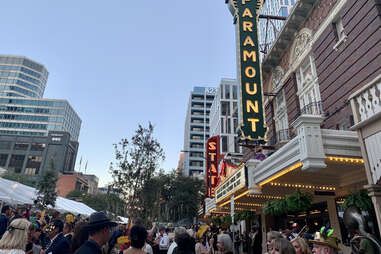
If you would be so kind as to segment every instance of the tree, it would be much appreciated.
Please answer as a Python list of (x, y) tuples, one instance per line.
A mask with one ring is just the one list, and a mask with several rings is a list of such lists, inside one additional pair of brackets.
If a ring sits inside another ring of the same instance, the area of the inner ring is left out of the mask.
[(131, 218), (141, 217), (141, 214), (145, 212), (144, 202), (142, 198), (146, 183), (150, 181), (154, 175), (154, 172), (159, 168), (160, 162), (164, 160), (165, 156), (159, 142), (154, 138), (153, 134), (154, 128), (150, 122), (147, 129), (140, 125), (131, 139), (131, 142), (126, 139), (122, 139), (118, 144), (114, 144), (115, 154), (115, 162), (110, 164), (110, 172), (113, 178), (113, 187), (120, 193), (121, 193), (126, 203), (127, 212)]
[(66, 198), (76, 200), (81, 202), (94, 209), (98, 211), (107, 211), (111, 213), (111, 217), (117, 215), (122, 216), (126, 216), (125, 209), (125, 202), (114, 193), (104, 194), (102, 193), (90, 194), (83, 191), (73, 190), (66, 195)]
[(56, 183), (58, 179), (58, 173), (55, 167), (53, 159), (51, 159), (50, 164), (50, 168), (44, 172), (43, 173), (41, 177), (39, 179), (36, 188), (38, 192), (37, 193), (37, 197), (35, 201), (36, 205), (42, 209), (46, 209), (50, 204), (53, 208), (55, 206), (55, 202), (57, 197), (56, 188)]

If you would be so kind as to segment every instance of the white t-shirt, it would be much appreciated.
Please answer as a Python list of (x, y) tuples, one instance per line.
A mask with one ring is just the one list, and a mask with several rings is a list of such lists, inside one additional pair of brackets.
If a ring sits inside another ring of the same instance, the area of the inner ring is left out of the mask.
[(177, 243), (174, 241), (173, 241), (169, 248), (167, 252), (167, 254), (172, 254), (174, 250), (177, 246)]
[(151, 246), (150, 245), (146, 243), (144, 247), (143, 246), (143, 251), (147, 254), (153, 254), (153, 250)]

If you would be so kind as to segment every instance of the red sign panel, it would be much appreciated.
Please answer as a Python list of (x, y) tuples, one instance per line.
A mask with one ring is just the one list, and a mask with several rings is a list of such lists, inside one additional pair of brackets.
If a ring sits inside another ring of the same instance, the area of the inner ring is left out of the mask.
[(206, 197), (214, 198), (215, 194), (214, 192), (217, 185), (218, 179), (218, 160), (220, 157), (220, 136), (214, 136), (209, 138), (206, 144), (206, 178), (206, 185), (207, 189), (206, 193)]

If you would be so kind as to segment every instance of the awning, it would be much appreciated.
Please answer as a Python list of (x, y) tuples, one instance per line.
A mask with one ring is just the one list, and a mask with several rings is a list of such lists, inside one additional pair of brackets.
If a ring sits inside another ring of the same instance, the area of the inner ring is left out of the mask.
[[(36, 198), (37, 197), (35, 188), (24, 185), (20, 183), (2, 178), (0, 178), (0, 200), (13, 205), (20, 205), (24, 204), (33, 205)], [(56, 202), (54, 209), (61, 212), (70, 212), (76, 215), (79, 214), (88, 216), (92, 213), (96, 212), (95, 210), (80, 202), (75, 201), (61, 197), (57, 197)]]

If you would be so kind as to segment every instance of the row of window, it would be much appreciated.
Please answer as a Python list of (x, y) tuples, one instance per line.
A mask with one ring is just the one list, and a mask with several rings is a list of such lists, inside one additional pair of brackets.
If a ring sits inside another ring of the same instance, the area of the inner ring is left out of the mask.
[(237, 85), (233, 85), (225, 84), (226, 85), (221, 85), (221, 98), (224, 99), (237, 99), (238, 97), (238, 87)]
[[(3, 77), (10, 79), (7, 77), (18, 77), (25, 80), (37, 85), (40, 87), (42, 85), (41, 81), (38, 80), (30, 77), (21, 73), (17, 72), (12, 72), (0, 71), (0, 76)], [(16, 83), (16, 81), (9, 81), (6, 83)]]
[(42, 156), (34, 156), (16, 155), (0, 154), (0, 167), (6, 167), (6, 164), (8, 160), (9, 155), (10, 157), (8, 167), (8, 169), (16, 173), (21, 173), (24, 163), (25, 159), (27, 158), (26, 166), (25, 170), (25, 174), (33, 175), (38, 174), (41, 166), (42, 160)]
[[(31, 97), (40, 97), (35, 93), (30, 91), (19, 87), (18, 86), (8, 85), (0, 85), (0, 90), (6, 90), (15, 91)], [(2, 79), (0, 79), (0, 83), (2, 83)]]
[(31, 151), (44, 151), (46, 147), (46, 144), (42, 143), (22, 143), (18, 142), (14, 143), (13, 147), (12, 146), (13, 142), (9, 141), (0, 141), (0, 150), (12, 150), (12, 147), (14, 151), (15, 150), (24, 150), (24, 151), (28, 150), (29, 146)]
[(16, 57), (12, 57), (0, 56), (0, 63), (11, 64), (16, 64), (23, 65), (41, 73), (43, 73), (44, 76), (47, 76), (47, 72), (43, 66), (39, 64), (33, 62), (27, 59), (23, 58)]
[(61, 117), (52, 117), (46, 116), (28, 115), (24, 115), (6, 114), (0, 114), (0, 119), (13, 120), (33, 121), (42, 122), (54, 122), (63, 123), (64, 121), (65, 120)]
[(37, 136), (47, 136), (48, 133), (46, 132), (37, 132), (21, 131), (17, 131), (5, 130), (1, 130), (0, 128), (0, 134), (18, 135)]
[(25, 99), (9, 98), (0, 98), (0, 103), (11, 104), (29, 105), (34, 106), (42, 106), (61, 107), (66, 107), (67, 105), (67, 103), (63, 101), (57, 101), (39, 100), (29, 100)]
[(0, 105), (0, 111), (11, 112), (21, 112), (28, 113), (43, 114), (60, 115), (64, 115), (65, 113), (64, 111), (59, 109), (45, 108), (34, 108), (28, 107), (12, 106), (8, 106)]
[(11, 128), (28, 129), (37, 129), (46, 130), (48, 129), (48, 125), (46, 124), (40, 124), (24, 123), (6, 122), (0, 122), (0, 127), (7, 128)]

